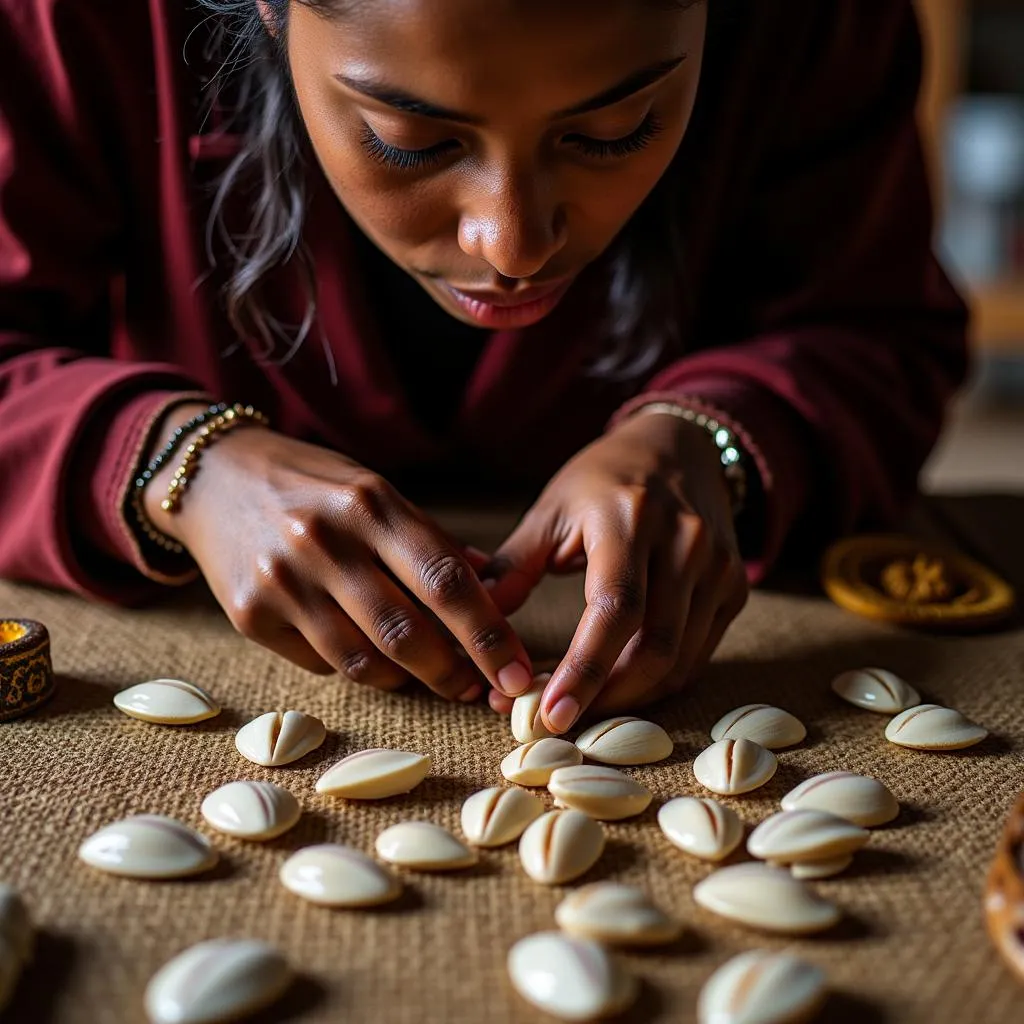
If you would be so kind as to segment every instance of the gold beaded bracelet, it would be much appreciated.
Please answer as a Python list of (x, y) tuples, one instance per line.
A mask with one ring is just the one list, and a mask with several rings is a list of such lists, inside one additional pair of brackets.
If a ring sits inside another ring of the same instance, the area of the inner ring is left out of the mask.
[[(141, 473), (136, 480), (131, 496), (131, 504), (139, 527), (145, 536), (155, 545), (174, 554), (184, 554), (184, 547), (177, 541), (156, 529), (145, 512), (142, 499), (145, 488), (196, 427), (201, 427), (194, 440), (186, 449), (185, 457), (175, 473), (174, 480), (162, 505), (165, 510), (174, 511), (181, 499), (184, 486), (181, 481), (189, 479), (196, 467), (197, 454), (205, 447), (214, 429), (221, 432), (246, 423), (269, 426), (267, 418), (252, 407), (239, 404), (229, 407), (224, 402), (209, 408), (176, 429), (165, 446)], [(167, 506), (172, 492), (175, 496), (172, 507)]]
[(185, 449), (185, 453), (169, 484), (166, 496), (161, 503), (161, 509), (172, 514), (178, 511), (184, 492), (195, 475), (203, 450), (218, 437), (246, 424), (269, 425), (268, 419), (253, 407), (236, 404), (218, 415), (199, 429), (191, 443)]

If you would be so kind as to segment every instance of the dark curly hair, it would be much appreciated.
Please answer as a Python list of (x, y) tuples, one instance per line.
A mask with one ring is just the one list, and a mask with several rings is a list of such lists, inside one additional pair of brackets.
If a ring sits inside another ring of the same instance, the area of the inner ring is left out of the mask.
[[(302, 239), (306, 200), (304, 189), (307, 137), (296, 105), (285, 50), (289, 0), (264, 0), (270, 25), (265, 24), (255, 0), (196, 0), (208, 14), (199, 37), (205, 41), (202, 57), (215, 71), (208, 85), (207, 104), (227, 110), (227, 128), (243, 137), (243, 146), (218, 180), (207, 230), (207, 250), (212, 268), (222, 264), (227, 274), (223, 297), (229, 319), (238, 336), (259, 339), (264, 357), (287, 360), (309, 335), (316, 320), (316, 273)], [(663, 352), (677, 345), (675, 304), (683, 258), (673, 163), (613, 242), (607, 255), (607, 319), (587, 368), (588, 374), (613, 380), (630, 380), (650, 369)], [(261, 287), (270, 270), (291, 262), (298, 266), (308, 294), (307, 312), (301, 325), (284, 325), (265, 306)], [(231, 232), (224, 215), (227, 198), (242, 192), (251, 208), (251, 221), (243, 233)], [(339, 0), (296, 0), (307, 7), (327, 14)], [(656, 6), (686, 8), (704, 0), (645, 0)]]

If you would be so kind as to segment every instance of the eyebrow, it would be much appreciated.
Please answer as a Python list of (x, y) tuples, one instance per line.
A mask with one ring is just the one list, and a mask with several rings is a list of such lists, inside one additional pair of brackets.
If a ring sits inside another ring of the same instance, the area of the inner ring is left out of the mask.
[[(346, 87), (401, 111), (421, 116), (477, 126), (484, 124), (483, 118), (433, 104), (403, 91), (372, 80), (336, 74), (332, 76)], [(592, 97), (552, 115), (552, 121), (577, 116), (613, 105), (656, 83), (667, 76), (685, 61), (688, 55), (684, 54), (658, 62), (632, 73), (611, 87)]]

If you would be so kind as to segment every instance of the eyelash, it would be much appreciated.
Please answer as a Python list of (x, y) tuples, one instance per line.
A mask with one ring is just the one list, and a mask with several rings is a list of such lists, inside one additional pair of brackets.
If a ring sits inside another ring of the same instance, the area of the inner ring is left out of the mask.
[[(441, 143), (432, 147), (416, 150), (399, 148), (383, 142), (368, 125), (364, 125), (360, 135), (360, 142), (372, 158), (391, 168), (404, 171), (422, 169), (440, 163), (447, 154), (458, 147), (459, 143), (453, 140)], [(663, 131), (663, 124), (649, 113), (644, 121), (629, 135), (613, 140), (600, 140), (581, 135), (568, 135), (563, 138), (570, 141), (586, 156), (601, 159), (617, 159), (633, 154), (643, 149)]]

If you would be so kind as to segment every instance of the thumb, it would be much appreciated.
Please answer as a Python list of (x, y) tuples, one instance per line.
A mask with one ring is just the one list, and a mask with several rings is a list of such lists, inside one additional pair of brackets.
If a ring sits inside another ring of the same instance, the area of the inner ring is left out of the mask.
[(494, 554), (488, 565), (479, 575), (495, 604), (504, 615), (509, 615), (521, 607), (547, 571), (549, 558), (555, 546), (547, 516), (530, 511)]

